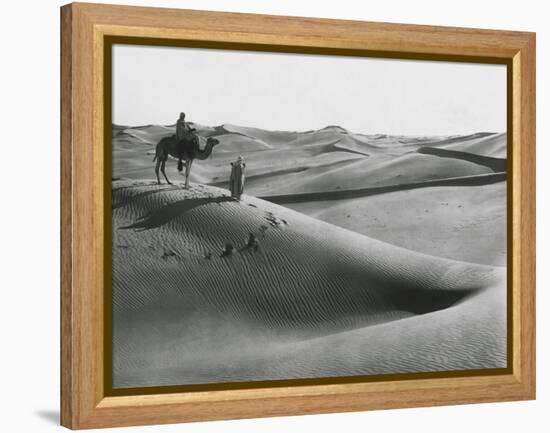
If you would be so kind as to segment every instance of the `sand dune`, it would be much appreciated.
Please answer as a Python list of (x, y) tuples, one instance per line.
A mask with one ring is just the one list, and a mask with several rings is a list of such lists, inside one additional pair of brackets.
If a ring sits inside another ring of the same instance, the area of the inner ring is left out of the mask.
[[(113, 179), (113, 208), (113, 354), (115, 387), (162, 385), (500, 367), (506, 366), (505, 268), (506, 260), (506, 134), (482, 132), (463, 136), (401, 136), (356, 133), (336, 125), (309, 131), (271, 131), (229, 124), (210, 126), (194, 123), (203, 147), (207, 137), (215, 136), (220, 142), (210, 159), (193, 164), (191, 190), (154, 183), (153, 149), (160, 138), (174, 133), (174, 125), (113, 126)], [(241, 154), (247, 160), (245, 201), (236, 203), (227, 196), (226, 186), (232, 161)], [(183, 180), (174, 161), (168, 160), (167, 175), (174, 181)], [(256, 242), (248, 243), (249, 233), (255, 234)]]
[(448, 158), (461, 160), (474, 163), (488, 168), (497, 173), (506, 171), (507, 167), (507, 160), (504, 158), (498, 158), (475, 154), (474, 153), (431, 147), (422, 147), (416, 151), (423, 154), (434, 155), (444, 158)]
[(291, 142), (300, 136), (301, 134), (297, 132), (285, 131), (269, 131), (258, 128), (238, 126), (239, 125), (224, 124), (223, 127), (227, 132), (239, 134), (262, 141), (274, 146)]
[[(505, 281), (503, 268), (476, 265), (429, 256), (381, 242), (247, 195), (242, 203), (231, 200), (225, 190), (197, 184), (188, 192), (177, 186), (159, 186), (147, 181), (118, 181), (113, 183), (113, 320), (114, 387), (347, 375), (499, 367), (505, 366)], [(258, 244), (246, 246), (249, 233), (256, 234)], [(231, 253), (222, 253), (228, 242), (236, 249)]]
[[(229, 180), (230, 162), (241, 156), (246, 157), (249, 180), (246, 190), (252, 195), (263, 196), (346, 190), (404, 184), (456, 177), (470, 176), (499, 171), (506, 165), (506, 134), (482, 133), (449, 137), (417, 137), (354, 133), (339, 126), (328, 126), (322, 129), (302, 132), (288, 131), (273, 131), (227, 124), (216, 126), (208, 126), (192, 123), (199, 134), (203, 147), (208, 136), (215, 136), (220, 143), (209, 161), (195, 163), (190, 180), (195, 182), (220, 185)], [(174, 133), (174, 126), (121, 127), (113, 125), (114, 178), (145, 179), (154, 177), (153, 166), (150, 162), (154, 155), (156, 143), (164, 136)], [(180, 175), (176, 170), (176, 163), (168, 161), (167, 171), (169, 178), (178, 179)]]
[(175, 128), (166, 126), (156, 125), (149, 125), (141, 127), (130, 127), (119, 130), (114, 137), (116, 139), (124, 138), (129, 139), (134, 139), (140, 142), (157, 145), (155, 144), (163, 138), (174, 133)]
[(506, 185), (503, 181), (484, 185), (458, 186), (428, 186), (412, 189), (399, 189), (389, 192), (333, 201), (316, 201), (289, 203), (284, 205), (313, 217), (392, 244), (427, 254), (468, 262), (499, 266), (506, 266)]
[(466, 152), (499, 158), (506, 158), (507, 154), (507, 137), (505, 133), (489, 133), (481, 137), (476, 137), (470, 140), (456, 140), (455, 142), (447, 144), (443, 147), (449, 150), (454, 150)]
[(220, 143), (216, 150), (218, 151), (242, 153), (259, 151), (272, 148), (271, 146), (262, 140), (256, 139), (241, 135), (233, 134), (222, 134), (216, 136)]
[[(192, 123), (198, 132), (203, 147), (208, 136), (216, 136), (221, 142), (208, 160), (194, 163), (190, 181), (226, 188), (228, 184), (231, 163), (240, 155), (245, 157), (247, 164), (246, 192), (250, 195), (264, 197), (328, 222), (424, 253), (480, 263), (501, 265), (505, 263), (503, 228), (505, 224), (505, 210), (502, 206), (488, 208), (473, 199), (468, 189), (488, 191), (489, 195), (483, 194), (487, 201), (505, 198), (489, 185), (500, 181), (499, 191), (505, 191), (506, 167), (506, 134), (485, 132), (460, 136), (403, 136), (355, 133), (338, 126), (303, 132), (271, 131), (228, 124), (215, 126)], [(174, 134), (174, 125), (130, 127), (113, 125), (113, 179), (154, 179), (154, 140), (165, 134)], [(367, 218), (359, 221), (350, 217), (355, 209), (383, 221), (387, 211), (408, 213), (409, 217), (382, 223)], [(183, 180), (182, 175), (176, 171), (176, 161), (168, 160), (167, 173), (172, 180)], [(455, 206), (454, 213), (447, 209), (442, 214), (440, 203), (450, 201), (434, 189), (449, 194)], [(471, 248), (464, 243), (470, 236), (485, 240), (483, 248)], [(423, 236), (406, 235), (406, 226), (410, 221)], [(437, 241), (432, 241), (426, 227), (437, 227)], [(482, 221), (475, 217), (476, 212), (486, 214), (486, 219)], [(396, 229), (386, 231), (383, 224)]]
[[(389, 158), (380, 158), (358, 159), (352, 164), (341, 166), (336, 166), (322, 170), (310, 170), (306, 175), (290, 177), (279, 182), (277, 186), (277, 195), (325, 192), (332, 192), (337, 193), (343, 190), (354, 190), (366, 188), (385, 187), (427, 182), (453, 178), (471, 177), (491, 173), (491, 169), (478, 164), (458, 159), (445, 158), (437, 158), (416, 153), (409, 153), (397, 157)], [(256, 195), (267, 195), (262, 193), (256, 192)]]
[(440, 186), (476, 186), (492, 184), (502, 182), (506, 179), (506, 173), (495, 173), (479, 175), (456, 177), (444, 179), (438, 179), (430, 181), (415, 182), (377, 187), (321, 192), (317, 192), (298, 194), (285, 194), (270, 196), (263, 196), (262, 199), (275, 203), (280, 204), (301, 203), (317, 201), (327, 201), (331, 200), (338, 201), (353, 198), (365, 197), (399, 191), (403, 191), (422, 188), (430, 188)]

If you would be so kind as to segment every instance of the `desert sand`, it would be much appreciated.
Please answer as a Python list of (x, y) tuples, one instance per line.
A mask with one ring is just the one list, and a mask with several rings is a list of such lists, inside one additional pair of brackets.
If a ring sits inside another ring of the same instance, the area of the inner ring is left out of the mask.
[[(268, 131), (231, 125), (208, 127), (195, 124), (203, 140), (214, 135), (220, 142), (211, 159), (194, 163), (191, 190), (185, 190), (174, 161), (168, 161), (167, 174), (176, 185), (156, 185), (152, 160), (157, 140), (174, 132), (171, 126), (113, 127), (113, 386), (122, 387), (188, 384), (506, 367), (506, 135), (485, 132), (459, 137), (415, 137), (356, 134), (337, 126), (303, 132)], [(226, 188), (231, 161), (243, 154), (247, 163), (247, 180), (243, 202), (232, 201)], [(257, 241), (247, 242), (251, 232)]]

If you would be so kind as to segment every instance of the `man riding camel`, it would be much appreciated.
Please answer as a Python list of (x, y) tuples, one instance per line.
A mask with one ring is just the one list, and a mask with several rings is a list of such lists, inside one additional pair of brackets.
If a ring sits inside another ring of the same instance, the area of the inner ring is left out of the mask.
[(176, 123), (176, 138), (179, 143), (188, 133), (190, 133), (196, 131), (196, 129), (189, 126), (189, 125), (185, 120), (185, 113), (181, 112), (179, 117)]
[[(185, 113), (181, 112), (179, 117), (176, 123), (176, 142), (179, 144), (187, 135), (195, 132), (197, 128), (191, 128), (185, 120)], [(183, 162), (181, 158), (179, 158), (177, 168), (180, 173), (183, 169)]]

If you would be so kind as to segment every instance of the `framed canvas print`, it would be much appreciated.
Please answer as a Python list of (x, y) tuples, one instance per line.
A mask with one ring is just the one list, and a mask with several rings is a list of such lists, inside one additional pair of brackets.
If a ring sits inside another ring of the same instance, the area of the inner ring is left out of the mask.
[(62, 424), (73, 429), (528, 399), (535, 398), (535, 35), (528, 33), (72, 3), (61, 8), (62, 90), (61, 158), (62, 162), (61, 407)]

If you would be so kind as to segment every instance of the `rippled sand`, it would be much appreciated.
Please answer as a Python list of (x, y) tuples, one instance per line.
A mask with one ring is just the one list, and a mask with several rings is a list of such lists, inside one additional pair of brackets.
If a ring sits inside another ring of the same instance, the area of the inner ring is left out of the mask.
[[(159, 185), (144, 180), (113, 181), (113, 378), (115, 387), (128, 387), (297, 378), (506, 367), (506, 305), (505, 268), (472, 264), (435, 257), (395, 246), (247, 195), (241, 203), (231, 200), (224, 189), (195, 184), (189, 192), (179, 186)], [(246, 245), (251, 232), (258, 242)], [(223, 253), (229, 242), (234, 248), (232, 253)]]

